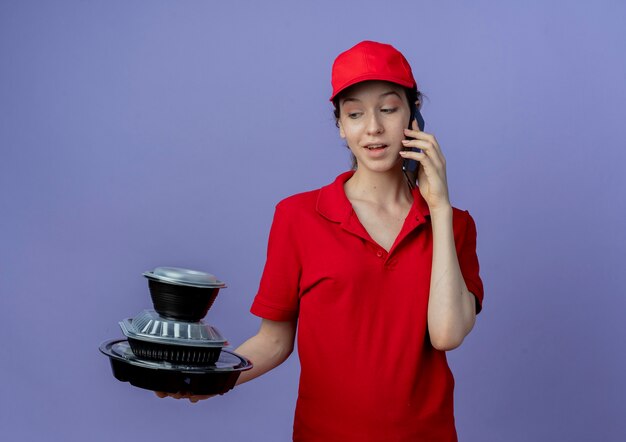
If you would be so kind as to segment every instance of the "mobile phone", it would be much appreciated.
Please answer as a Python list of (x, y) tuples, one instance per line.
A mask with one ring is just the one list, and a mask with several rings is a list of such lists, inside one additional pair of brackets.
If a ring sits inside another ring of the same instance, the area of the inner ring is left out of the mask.
[[(411, 115), (408, 127), (410, 129), (412, 129), (412, 123), (414, 119), (416, 120), (420, 131), (424, 131), (425, 124), (424, 120), (417, 106), (413, 103), (411, 107)], [(410, 159), (403, 159), (403, 172), (415, 175), (417, 172), (418, 162), (414, 160)], [(417, 148), (411, 148), (410, 150), (417, 152), (421, 152), (421, 149)]]

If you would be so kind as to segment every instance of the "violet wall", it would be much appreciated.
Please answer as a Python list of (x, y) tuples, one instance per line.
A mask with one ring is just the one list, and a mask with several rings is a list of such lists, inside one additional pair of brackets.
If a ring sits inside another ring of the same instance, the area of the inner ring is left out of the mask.
[(299, 369), (295, 355), (278, 369), (223, 396), (194, 405), (186, 401), (158, 400), (152, 393), (115, 381), (97, 345), (122, 334), (116, 322), (151, 306), (143, 271), (163, 264), (208, 270), (228, 283), (207, 317), (235, 346), (254, 333), (260, 321), (248, 312), (263, 267), (266, 242), (274, 205), (286, 195), (322, 186), (349, 167), (349, 158), (336, 130), (328, 100), (333, 57), (364, 38), (389, 42), (405, 53), (428, 100), (423, 109), (428, 131), (435, 133), (447, 157), (452, 203), (473, 213), (479, 232), (479, 253), (486, 290), (485, 304), (475, 329), (461, 348), (448, 354), (456, 379), (456, 411), (460, 440), (473, 442), (584, 441), (626, 441), (626, 334), (622, 320), (626, 309), (625, 156), (626, 86), (626, 5), (617, 1), (496, 2), (366, 1), (265, 2), (169, 1), (4, 1), (0, 2), (0, 311), (2, 315), (2, 355), (0, 359), (0, 437), (4, 440), (104, 441), (109, 440), (289, 440)]

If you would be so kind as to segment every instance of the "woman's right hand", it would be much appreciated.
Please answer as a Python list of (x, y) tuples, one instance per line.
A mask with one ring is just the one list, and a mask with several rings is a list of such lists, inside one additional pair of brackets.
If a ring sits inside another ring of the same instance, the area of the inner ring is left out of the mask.
[(205, 400), (215, 396), (216, 395), (195, 395), (188, 393), (184, 392), (172, 393), (157, 391), (155, 391), (156, 396), (160, 398), (171, 397), (175, 399), (188, 399), (190, 402), (195, 403), (201, 400)]

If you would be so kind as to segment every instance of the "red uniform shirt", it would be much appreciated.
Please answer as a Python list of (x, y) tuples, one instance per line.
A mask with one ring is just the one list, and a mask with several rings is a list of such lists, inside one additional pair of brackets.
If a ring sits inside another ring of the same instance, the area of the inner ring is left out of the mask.
[[(267, 259), (259, 290), (251, 309), (256, 316), (277, 321), (298, 319), (298, 348), (301, 365), (300, 385), (294, 424), (294, 441), (456, 441), (453, 411), (453, 378), (448, 366), (445, 353), (432, 348), (427, 331), (427, 315), (432, 257), (432, 232), (427, 204), (417, 189), (413, 192), (414, 202), (399, 234), (389, 253), (373, 241), (358, 219), (342, 187), (354, 172), (345, 172), (327, 187), (286, 198), (277, 205), (269, 239)], [(453, 209), (454, 237), (461, 270), (468, 289), (476, 296), (479, 309), (482, 302), (483, 290), (476, 251), (476, 227), (468, 212)]]

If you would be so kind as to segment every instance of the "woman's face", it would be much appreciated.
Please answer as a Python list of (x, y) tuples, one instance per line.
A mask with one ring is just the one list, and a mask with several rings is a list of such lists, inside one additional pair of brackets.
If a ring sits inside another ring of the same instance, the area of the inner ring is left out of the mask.
[(341, 137), (345, 139), (348, 145), (357, 160), (359, 168), (365, 168), (373, 171), (384, 172), (400, 166), (401, 159), (398, 153), (403, 148), (401, 140), (405, 138), (403, 130), (408, 127), (410, 111), (405, 92), (401, 86), (383, 81), (365, 81), (352, 86), (344, 91), (339, 101), (340, 114), (338, 124)]

